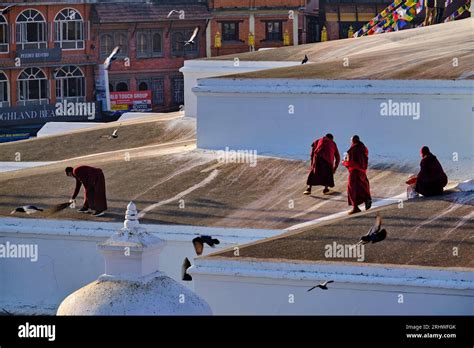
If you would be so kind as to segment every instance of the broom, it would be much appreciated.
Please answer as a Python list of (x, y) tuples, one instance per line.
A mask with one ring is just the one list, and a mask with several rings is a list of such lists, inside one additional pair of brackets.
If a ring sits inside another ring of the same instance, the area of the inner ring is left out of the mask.
[(45, 213), (49, 215), (55, 214), (69, 207), (69, 206), (73, 203), (69, 201), (69, 202), (62, 203), (58, 204), (47, 210), (46, 211)]

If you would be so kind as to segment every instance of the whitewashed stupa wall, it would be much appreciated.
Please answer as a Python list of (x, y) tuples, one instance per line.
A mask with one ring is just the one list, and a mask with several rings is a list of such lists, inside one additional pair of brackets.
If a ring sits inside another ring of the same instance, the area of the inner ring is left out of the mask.
[[(417, 166), (420, 160), (419, 153), (421, 146), (426, 145), (436, 154), (452, 179), (469, 179), (474, 171), (474, 119), (472, 111), (472, 80), (447, 81), (441, 80), (431, 81), (372, 81), (273, 80), (269, 79), (236, 79), (214, 78), (199, 80), (198, 86), (193, 89), (198, 99), (197, 138), (199, 148), (218, 150), (228, 148), (235, 150), (257, 150), (258, 154), (303, 159), (308, 159), (311, 142), (329, 132), (333, 134), (341, 154), (349, 148), (351, 135), (358, 134), (369, 149), (369, 159), (372, 164), (387, 162)], [(419, 119), (416, 115), (400, 116), (381, 116), (381, 103), (398, 103), (416, 103), (420, 108)]]

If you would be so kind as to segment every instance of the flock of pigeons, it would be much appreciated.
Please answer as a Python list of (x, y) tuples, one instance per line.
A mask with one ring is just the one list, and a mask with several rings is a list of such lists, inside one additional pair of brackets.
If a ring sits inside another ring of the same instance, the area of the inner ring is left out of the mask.
[[(386, 230), (382, 228), (382, 220), (379, 214), (377, 214), (375, 223), (369, 230), (367, 234), (361, 237), (359, 242), (352, 247), (362, 244), (375, 243), (382, 241), (386, 238), (387, 234)], [(192, 240), (195, 251), (198, 256), (202, 254), (205, 244), (213, 248), (221, 242), (217, 239), (207, 235), (200, 235)], [(28, 214), (28, 215), (44, 211), (44, 209), (31, 205), (25, 205), (14, 209), (10, 214), (21, 213)], [(186, 257), (183, 262), (182, 267), (182, 281), (192, 281), (192, 276), (188, 274), (188, 270), (192, 265), (188, 258)], [(333, 280), (329, 280), (310, 288), (307, 292), (314, 290), (315, 288), (319, 288), (323, 290), (328, 290), (327, 285), (334, 282)], [(64, 203), (53, 208), (58, 211), (66, 208), (71, 203)]]
[[(377, 243), (382, 241), (386, 238), (387, 234), (386, 230), (382, 228), (382, 219), (379, 213), (377, 213), (374, 225), (370, 228), (366, 235), (362, 236), (359, 242), (353, 245), (352, 247), (363, 244), (372, 243)], [(192, 242), (197, 255), (201, 255), (206, 244), (212, 247), (220, 243), (219, 240), (206, 235), (202, 235), (193, 239)], [(192, 277), (187, 271), (192, 265), (188, 258), (185, 258), (182, 267), (182, 281), (191, 281)], [(327, 285), (335, 282), (332, 280), (328, 280), (326, 281), (314, 286), (307, 290), (309, 292), (317, 288), (324, 290), (329, 290)]]

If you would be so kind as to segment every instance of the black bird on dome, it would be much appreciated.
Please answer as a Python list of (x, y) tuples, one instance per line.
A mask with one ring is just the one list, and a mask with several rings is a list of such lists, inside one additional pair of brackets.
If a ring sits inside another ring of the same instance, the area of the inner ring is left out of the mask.
[(327, 284), (332, 283), (335, 281), (329, 280), (325, 282), (312, 287), (308, 290), (307, 291), (307, 292), (311, 291), (316, 288), (319, 288), (323, 290), (328, 290)]

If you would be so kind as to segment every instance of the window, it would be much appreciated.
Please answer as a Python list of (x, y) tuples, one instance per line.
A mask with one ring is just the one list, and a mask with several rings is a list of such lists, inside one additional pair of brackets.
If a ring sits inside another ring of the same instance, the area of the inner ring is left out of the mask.
[(111, 53), (114, 48), (114, 43), (113, 36), (108, 34), (105, 34), (101, 36), (100, 43), (100, 53), (102, 57), (106, 57)]
[(176, 105), (180, 105), (184, 103), (184, 81), (182, 77), (176, 77), (172, 79), (173, 93), (173, 104)]
[(153, 104), (159, 105), (163, 105), (164, 103), (164, 79), (160, 78), (158, 79), (153, 79), (152, 82), (152, 92)]
[(172, 41), (171, 39), (172, 45), (172, 54), (175, 55), (182, 55), (184, 50), (184, 33), (180, 32), (174, 32), (172, 35)]
[(117, 83), (116, 87), (116, 91), (119, 92), (124, 92), (129, 91), (129, 88), (127, 83), (125, 82), (121, 82)]
[(0, 107), (7, 107), (10, 105), (9, 100), (9, 86), (7, 77), (1, 70), (0, 72)]
[(37, 68), (27, 68), (22, 71), (18, 77), (17, 81), (18, 91), (18, 101), (20, 105), (39, 104), (48, 104), (47, 94), (48, 96), (48, 81), (44, 73), (41, 69)]
[(54, 21), (55, 29), (55, 45), (60, 47), (64, 49), (84, 49), (84, 23), (80, 14), (77, 10), (73, 9), (64, 9), (58, 13)]
[(186, 41), (193, 35), (194, 29), (183, 29), (185, 30), (174, 31), (171, 36), (172, 54), (174, 56), (183, 56), (186, 54), (197, 54), (199, 45), (199, 35), (194, 39), (195, 45), (189, 45), (185, 46), (184, 43)]
[(162, 45), (162, 35), (161, 31), (147, 30), (143, 30), (138, 32), (136, 36), (137, 58), (159, 57), (163, 56)]
[(222, 40), (225, 41), (238, 41), (239, 39), (239, 23), (237, 22), (223, 22), (222, 25)]
[(23, 11), (18, 17), (16, 24), (16, 41), (18, 46), (22, 49), (26, 49), (47, 48), (47, 28), (46, 23), (43, 16), (37, 11), (32, 9)]
[(127, 55), (128, 51), (128, 35), (125, 33), (116, 33), (114, 40), (115, 44), (115, 46), (120, 46), (121, 50), (120, 49), (119, 55), (123, 57)]
[(266, 23), (265, 21), (266, 35), (266, 40), (271, 41), (281, 41), (283, 40), (282, 21), (267, 21)]
[(116, 46), (120, 46), (120, 51), (116, 56), (122, 58), (127, 56), (128, 52), (128, 32), (108, 32), (100, 34), (100, 55), (102, 59), (105, 59), (113, 50)]
[(110, 80), (109, 83), (109, 91), (112, 92), (120, 92), (129, 91), (130, 81), (131, 80), (124, 78), (116, 77), (114, 77), (118, 79), (114, 80)]
[(141, 32), (137, 33), (137, 58), (143, 57), (147, 57), (149, 52), (149, 46), (148, 44), (149, 40), (148, 38), (149, 36), (147, 32)]
[(79, 101), (84, 101), (85, 93), (85, 80), (84, 75), (80, 68), (76, 66), (68, 65), (70, 66), (64, 66), (57, 70), (55, 74), (56, 86), (56, 97), (60, 100), (66, 99), (70, 100)]
[(8, 32), (8, 24), (4, 16), (0, 14), (0, 53), (6, 53), (10, 50), (8, 44), (9, 42), (8, 37), (9, 39)]
[(152, 35), (152, 55), (162, 55), (162, 34), (158, 32), (153, 32)]
[(139, 81), (138, 90), (141, 91), (145, 91), (149, 90), (148, 86), (148, 82), (144, 81), (140, 82)]

